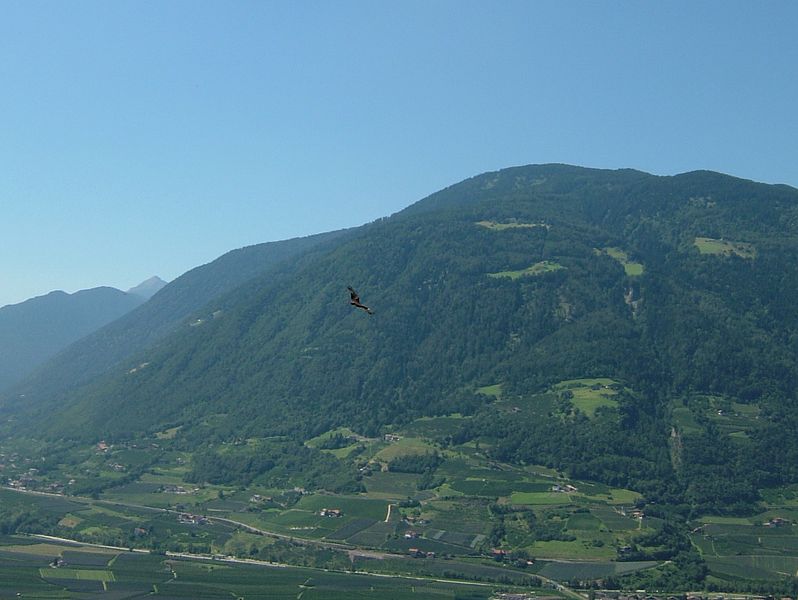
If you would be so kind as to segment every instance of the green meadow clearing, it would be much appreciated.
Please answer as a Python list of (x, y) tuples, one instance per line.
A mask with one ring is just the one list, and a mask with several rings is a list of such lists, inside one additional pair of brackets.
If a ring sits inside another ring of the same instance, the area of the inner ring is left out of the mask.
[(755, 258), (757, 253), (755, 245), (745, 242), (737, 242), (728, 240), (703, 237), (695, 237), (694, 244), (701, 254), (730, 256), (734, 255), (746, 259), (751, 259)]
[(642, 263), (631, 261), (625, 251), (616, 247), (606, 247), (601, 249), (596, 249), (597, 254), (606, 254), (620, 263), (623, 267), (627, 276), (634, 277), (642, 275), (644, 271), (644, 267)]
[(520, 270), (495, 272), (496, 273), (489, 273), (488, 276), (494, 278), (504, 278), (516, 279), (527, 276), (536, 276), (566, 268), (562, 265), (553, 261), (544, 260), (536, 263), (530, 266)]
[(552, 391), (560, 393), (567, 392), (571, 393), (569, 398), (572, 405), (588, 416), (594, 416), (597, 409), (601, 407), (617, 407), (617, 400), (613, 397), (617, 395), (620, 384), (614, 380), (607, 378), (593, 378), (591, 379), (578, 379), (563, 381), (553, 386)]
[(476, 223), (476, 224), (491, 230), (502, 231), (516, 229), (526, 229), (543, 228), (548, 229), (551, 227), (544, 223), (533, 223), (511, 222), (506, 222), (502, 223), (493, 221), (484, 220)]

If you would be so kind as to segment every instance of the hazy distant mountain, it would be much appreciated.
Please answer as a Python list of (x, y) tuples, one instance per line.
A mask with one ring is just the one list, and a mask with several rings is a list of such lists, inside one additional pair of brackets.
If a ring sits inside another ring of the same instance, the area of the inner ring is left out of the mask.
[(128, 294), (136, 295), (148, 300), (164, 287), (168, 284), (157, 276), (153, 276), (138, 285), (127, 290)]
[(70, 344), (130, 311), (145, 301), (142, 296), (126, 293), (111, 287), (99, 287), (68, 294), (62, 291), (57, 291), (19, 303), (0, 308), (0, 389), (4, 389), (16, 383), (40, 365)]
[[(147, 302), (68, 347), (33, 373), (14, 390), (14, 397), (23, 394), (34, 403), (38, 398), (52, 397), (83, 383), (113, 367), (116, 363), (154, 344), (192, 314), (205, 306), (210, 301), (236, 288), (256, 276), (266, 274), (286, 259), (335, 239), (344, 234), (344, 230), (300, 238), (260, 244), (234, 250), (207, 264), (192, 269), (165, 286)], [(151, 279), (130, 291), (143, 287), (152, 289), (157, 283)], [(142, 300), (140, 296), (130, 295), (135, 298)]]

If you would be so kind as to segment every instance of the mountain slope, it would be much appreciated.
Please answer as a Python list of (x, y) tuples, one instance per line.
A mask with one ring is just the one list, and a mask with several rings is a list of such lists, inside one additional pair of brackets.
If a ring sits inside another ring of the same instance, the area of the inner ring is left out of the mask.
[(65, 347), (135, 308), (143, 302), (143, 298), (108, 287), (100, 287), (69, 294), (57, 291), (16, 304), (0, 308), (0, 390), (10, 387)]
[(63, 393), (98, 376), (120, 361), (154, 344), (169, 333), (180, 323), (213, 299), (237, 287), (258, 274), (267, 272), (282, 261), (309, 250), (315, 246), (333, 241), (345, 232), (331, 232), (308, 237), (261, 244), (234, 250), (205, 265), (194, 268), (163, 287), (151, 299), (134, 310), (69, 347), (42, 367), (14, 390), (14, 396), (24, 395), (32, 404), (43, 398), (60, 399)]
[[(368, 436), (422, 416), (456, 413), (467, 416), (450, 442), (482, 441), (501, 460), (549, 465), (583, 478), (635, 488), (663, 501), (726, 508), (753, 502), (762, 486), (798, 481), (798, 397), (798, 311), (790, 299), (798, 292), (798, 191), (784, 186), (768, 186), (705, 171), (661, 178), (634, 171), (603, 171), (556, 165), (512, 168), (476, 177), (436, 194), (399, 214), (361, 228), (336, 243), (290, 259), (217, 300), (197, 318), (111, 373), (39, 412), (19, 416), (18, 428), (31, 424), (53, 436), (120, 440), (179, 426), (178, 441), (183, 449), (204, 450), (213, 442), (284, 435), (299, 441), (343, 425)], [(604, 382), (618, 392), (612, 400), (593, 407), (567, 391), (581, 380)], [(347, 284), (353, 285), (376, 314), (371, 316), (348, 306)], [(716, 418), (725, 408), (753, 416), (732, 430)]]

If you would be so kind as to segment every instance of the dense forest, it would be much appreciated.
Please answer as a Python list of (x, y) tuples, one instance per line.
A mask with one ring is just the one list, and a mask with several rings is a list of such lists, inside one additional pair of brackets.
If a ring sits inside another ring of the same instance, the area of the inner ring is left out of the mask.
[[(321, 464), (301, 442), (340, 426), (370, 437), (419, 417), (457, 413), (470, 417), (446, 443), (483, 442), (496, 460), (547, 465), (575, 477), (634, 489), (684, 517), (705, 511), (737, 515), (751, 510), (763, 487), (798, 481), (798, 291), (798, 191), (788, 187), (764, 185), (704, 171), (662, 178), (631, 170), (607, 171), (550, 165), (513, 168), (479, 176), (445, 189), (399, 213), (285, 258), (196, 311), (167, 337), (85, 385), (26, 402), (5, 403), (16, 433), (87, 442), (129, 439), (179, 426), (178, 444), (197, 453), (190, 479), (244, 483), (264, 474), (288, 480), (291, 460), (318, 470), (312, 478), (320, 486), (339, 466)], [(589, 412), (552, 386), (577, 378), (609, 378), (619, 386), (613, 402)], [(250, 455), (217, 453), (218, 444), (238, 439), (278, 438)], [(544, 404), (547, 409), (504, 413), (494, 407), (496, 396), (479, 390), (499, 385), (502, 397), (526, 405)], [(392, 468), (432, 476), (438, 459), (431, 455)], [(352, 310), (345, 286), (353, 285), (376, 314)], [(723, 418), (743, 423), (729, 436)], [(345, 486), (357, 487), (356, 478), (344, 473)]]

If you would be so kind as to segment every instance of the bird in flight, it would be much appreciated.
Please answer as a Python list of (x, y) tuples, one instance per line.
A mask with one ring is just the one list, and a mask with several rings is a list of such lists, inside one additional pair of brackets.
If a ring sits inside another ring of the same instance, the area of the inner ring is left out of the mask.
[(359, 296), (355, 290), (350, 286), (346, 286), (350, 293), (350, 304), (358, 308), (365, 310), (369, 315), (374, 314), (372, 310), (367, 306), (361, 303)]

